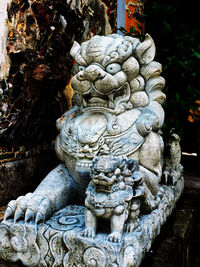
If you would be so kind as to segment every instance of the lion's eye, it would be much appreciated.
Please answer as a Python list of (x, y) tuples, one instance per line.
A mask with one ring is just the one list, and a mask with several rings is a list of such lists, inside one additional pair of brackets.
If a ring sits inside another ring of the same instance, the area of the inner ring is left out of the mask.
[(79, 71), (84, 71), (85, 70), (85, 66), (80, 66), (78, 67)]
[(79, 68), (77, 64), (75, 64), (72, 69), (72, 74), (75, 75), (79, 72)]
[(121, 69), (121, 65), (116, 63), (112, 63), (114, 64), (111, 64), (106, 67), (106, 71), (109, 73), (113, 75), (120, 71)]

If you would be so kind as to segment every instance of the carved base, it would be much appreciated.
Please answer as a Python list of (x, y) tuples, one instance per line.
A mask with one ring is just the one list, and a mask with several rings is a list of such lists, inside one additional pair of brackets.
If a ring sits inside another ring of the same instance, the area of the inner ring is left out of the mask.
[(108, 267), (131, 267), (139, 266), (145, 253), (149, 250), (155, 237), (160, 233), (160, 229), (174, 208), (176, 202), (182, 193), (184, 185), (183, 177), (177, 181), (176, 186), (160, 185), (164, 190), (163, 197), (157, 209), (156, 209), (149, 214), (140, 216), (139, 226), (131, 233), (124, 233), (121, 243), (112, 243), (107, 240), (108, 234), (99, 232), (95, 239), (83, 238), (80, 234), (84, 227), (84, 207), (80, 206), (68, 206), (62, 210), (57, 212), (46, 222), (41, 224), (37, 228), (33, 225), (25, 225), (22, 221), (15, 224), (12, 222), (2, 222), (0, 225), (0, 254), (3, 260), (13, 262), (20, 261), (26, 266), (35, 266), (42, 267), (46, 266), (75, 267), (90, 267), (95, 266)]

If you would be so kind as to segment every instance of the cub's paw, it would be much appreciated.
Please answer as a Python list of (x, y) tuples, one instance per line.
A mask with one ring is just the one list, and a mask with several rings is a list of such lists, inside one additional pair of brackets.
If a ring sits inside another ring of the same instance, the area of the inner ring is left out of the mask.
[(139, 220), (135, 220), (137, 221), (131, 222), (126, 223), (124, 227), (124, 231), (131, 233), (132, 232), (139, 226)]
[(33, 223), (37, 224), (41, 222), (45, 221), (46, 218), (52, 214), (52, 209), (50, 201), (45, 197), (43, 196), (32, 193), (28, 193), (27, 195), (23, 196), (21, 196), (15, 200), (10, 201), (5, 212), (4, 218), (5, 222), (6, 220), (13, 221), (15, 224), (19, 221), (24, 220), (25, 223)]
[(181, 176), (181, 172), (180, 170), (176, 171), (171, 168), (169, 168), (163, 172), (162, 179), (162, 183), (168, 185), (175, 185), (177, 181), (178, 181)]
[(112, 233), (108, 235), (108, 241), (115, 243), (119, 243), (121, 241), (122, 235), (119, 231), (116, 231), (112, 232)]
[(95, 229), (90, 227), (88, 227), (84, 229), (81, 233), (81, 235), (85, 237), (92, 238), (94, 239), (95, 237)]

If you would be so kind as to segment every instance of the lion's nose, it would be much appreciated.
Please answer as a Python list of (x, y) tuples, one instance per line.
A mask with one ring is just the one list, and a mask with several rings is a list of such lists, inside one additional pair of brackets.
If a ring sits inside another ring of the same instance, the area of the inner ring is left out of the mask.
[(83, 147), (79, 150), (83, 153), (87, 153), (87, 152), (91, 153), (92, 151), (92, 149), (88, 146), (90, 145), (85, 144), (87, 145), (83, 145), (85, 146)]
[(106, 73), (101, 67), (95, 65), (91, 65), (87, 67), (84, 72), (84, 77), (89, 81), (93, 82), (97, 80), (97, 79), (101, 79), (105, 77)]

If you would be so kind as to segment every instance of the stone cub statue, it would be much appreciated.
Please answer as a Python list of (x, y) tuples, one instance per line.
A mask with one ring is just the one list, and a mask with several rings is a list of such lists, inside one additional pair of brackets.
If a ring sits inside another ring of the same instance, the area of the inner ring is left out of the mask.
[(137, 218), (139, 214), (140, 201), (139, 198), (143, 195), (142, 176), (139, 170), (139, 166), (137, 161), (128, 159), (105, 156), (103, 157), (94, 158), (91, 170), (91, 181), (86, 190), (85, 208), (86, 206), (85, 215), (85, 229), (82, 233), (83, 236), (94, 238), (96, 231), (98, 218), (110, 219), (111, 233), (108, 237), (108, 240), (112, 242), (120, 242), (126, 221), (129, 219), (132, 225), (137, 226)]

